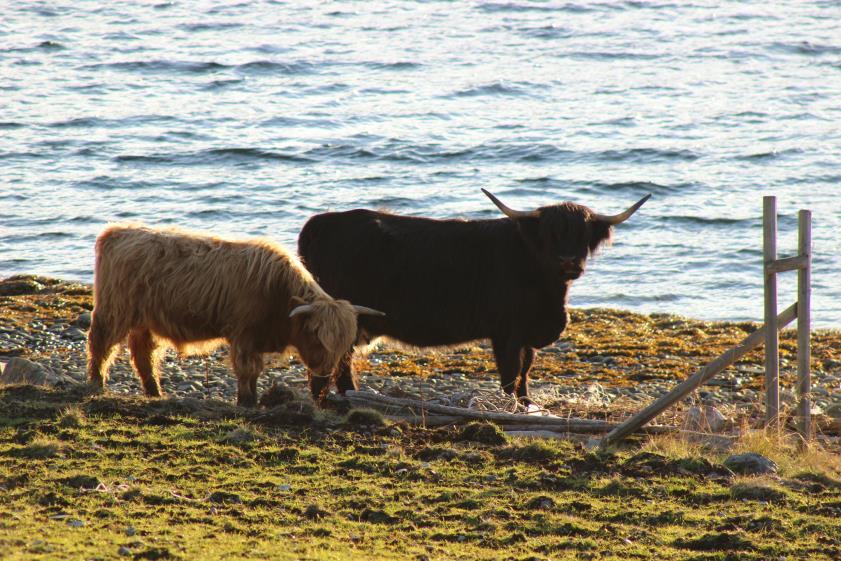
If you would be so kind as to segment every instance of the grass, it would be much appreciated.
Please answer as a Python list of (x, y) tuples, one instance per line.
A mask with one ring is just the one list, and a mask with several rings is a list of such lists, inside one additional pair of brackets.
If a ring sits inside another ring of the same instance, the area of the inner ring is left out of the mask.
[[(338, 414), (301, 417), (282, 411), (247, 411), (223, 404), (99, 396), (24, 387), (0, 388), (0, 550), (4, 559), (386, 559), (432, 560), (457, 558), (490, 560), (563, 559), (837, 559), (841, 554), (841, 485), (833, 463), (816, 462), (808, 474), (782, 461), (780, 477), (722, 477), (719, 452), (656, 438), (609, 453), (593, 454), (570, 442), (475, 438), (475, 434), (496, 434), (483, 427), (432, 430), (394, 425), (359, 413), (352, 424)], [(796, 449), (761, 449), (771, 454), (794, 454)]]
[(694, 457), (703, 457), (714, 462), (721, 462), (729, 455), (752, 452), (763, 455), (776, 463), (779, 468), (779, 475), (789, 477), (811, 475), (841, 478), (841, 456), (837, 449), (829, 450), (815, 442), (805, 447), (797, 435), (790, 435), (779, 436), (773, 431), (762, 429), (751, 430), (746, 427), (737, 438), (729, 441), (726, 448), (711, 447), (708, 443), (715, 440), (690, 440), (681, 435), (662, 435), (650, 436), (641, 446), (642, 450), (675, 459)]

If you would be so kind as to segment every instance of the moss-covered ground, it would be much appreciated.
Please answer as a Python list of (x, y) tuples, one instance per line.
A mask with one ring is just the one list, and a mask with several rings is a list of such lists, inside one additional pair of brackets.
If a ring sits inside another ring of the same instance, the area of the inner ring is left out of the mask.
[(57, 559), (515, 559), (799, 559), (832, 560), (841, 558), (841, 490), (838, 456), (816, 452), (817, 462), (799, 462), (779, 448), (780, 477), (739, 478), (723, 468), (716, 453), (653, 441), (598, 455), (565, 441), (511, 441), (489, 427), (426, 429), (388, 424), (374, 413), (356, 412), (345, 416), (313, 410), (307, 402), (293, 400), (268, 410), (245, 410), (210, 400), (151, 400), (86, 394), (82, 387), (68, 392), (23, 386), (0, 388), (0, 558), (12, 560)]

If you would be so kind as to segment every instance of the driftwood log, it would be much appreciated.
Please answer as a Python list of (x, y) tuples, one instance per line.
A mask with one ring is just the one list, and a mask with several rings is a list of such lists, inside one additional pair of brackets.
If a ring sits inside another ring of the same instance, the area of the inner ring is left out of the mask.
[[(352, 406), (373, 408), (381, 411), (391, 418), (403, 420), (408, 422), (433, 426), (448, 424), (456, 424), (473, 420), (490, 421), (500, 425), (504, 430), (527, 432), (549, 431), (556, 433), (596, 434), (609, 432), (619, 425), (612, 422), (597, 420), (484, 411), (441, 405), (413, 399), (395, 398), (376, 393), (364, 391), (347, 391), (345, 397)], [(650, 434), (657, 434), (677, 431), (676, 427), (660, 426), (646, 426), (641, 431)]]

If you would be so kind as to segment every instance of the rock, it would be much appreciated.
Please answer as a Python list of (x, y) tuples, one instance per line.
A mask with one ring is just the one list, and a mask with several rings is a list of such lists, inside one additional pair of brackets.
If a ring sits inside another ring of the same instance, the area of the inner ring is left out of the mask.
[(44, 285), (30, 278), (21, 276), (19, 277), (11, 277), (4, 280), (0, 281), (0, 296), (14, 296), (32, 294), (36, 294), (45, 288)]
[(702, 406), (693, 406), (687, 411), (684, 424), (687, 430), (720, 432), (725, 427), (727, 420), (725, 416), (715, 407), (707, 405)]
[(216, 491), (209, 495), (207, 499), (209, 502), (219, 504), (242, 504), (242, 500), (238, 494), (221, 491)]
[(77, 327), (71, 327), (62, 332), (61, 336), (72, 341), (83, 341), (87, 339), (87, 333)]
[(779, 393), (779, 399), (781, 403), (790, 407), (794, 407), (799, 402), (797, 395), (793, 391), (786, 389), (782, 389)]
[(97, 489), (101, 485), (101, 481), (96, 476), (80, 475), (70, 477), (60, 480), (60, 481), (71, 488), (89, 490)]
[(59, 386), (75, 385), (79, 382), (70, 376), (60, 373), (56, 373), (40, 364), (29, 360), (18, 357), (13, 357), (4, 365), (0, 362), (0, 385), (21, 384)]
[(19, 357), (12, 357), (5, 365), (0, 373), (0, 384), (20, 384), (43, 385), (47, 384), (48, 370), (39, 364)]
[(329, 515), (329, 512), (322, 509), (316, 505), (309, 505), (303, 513), (303, 516), (311, 520), (316, 520), (321, 519)]
[(555, 501), (551, 498), (547, 496), (539, 496), (530, 500), (527, 504), (527, 508), (534, 510), (550, 510), (555, 507)]
[(72, 323), (72, 325), (81, 329), (85, 330), (90, 328), (91, 322), (91, 312), (82, 312)]
[(756, 453), (748, 452), (749, 453), (738, 454), (728, 457), (724, 462), (725, 466), (737, 474), (748, 475), (777, 474), (778, 469), (777, 464), (772, 460), (766, 457)]
[(824, 411), (824, 414), (835, 419), (841, 419), (841, 403), (837, 403), (827, 407)]
[(841, 360), (833, 359), (826, 359), (823, 364), (825, 369), (830, 370), (836, 369), (837, 368), (841, 368)]
[(127, 556), (131, 555), (131, 551), (128, 547), (124, 546), (120, 546), (117, 551), (118, 555), (123, 556)]

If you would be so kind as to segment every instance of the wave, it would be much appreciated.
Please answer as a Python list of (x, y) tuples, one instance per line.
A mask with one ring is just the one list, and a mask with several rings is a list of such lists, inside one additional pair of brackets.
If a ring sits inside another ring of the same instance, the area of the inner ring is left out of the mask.
[(168, 122), (181, 121), (177, 117), (166, 115), (138, 115), (116, 119), (110, 119), (95, 117), (80, 117), (74, 118), (64, 121), (59, 121), (47, 123), (46, 126), (52, 128), (109, 128), (124, 127), (139, 124), (146, 124), (156, 122)]
[(536, 88), (536, 84), (503, 82), (501, 81), (496, 81), (490, 83), (471, 87), (453, 92), (446, 97), (454, 96), (457, 97), (471, 97), (488, 95), (497, 96), (502, 96), (533, 97), (530, 88)]
[(833, 55), (841, 54), (841, 46), (829, 45), (821, 45), (812, 43), (808, 41), (801, 41), (796, 43), (792, 43), (774, 42), (769, 45), (770, 49), (780, 52), (791, 54), (812, 56)]
[(528, 27), (523, 27), (516, 30), (522, 36), (540, 39), (555, 39), (572, 37), (575, 33), (570, 29), (551, 24), (547, 25)]
[(669, 56), (664, 53), (649, 53), (625, 51), (597, 51), (575, 51), (558, 53), (557, 57), (564, 58), (572, 58), (586, 60), (654, 60)]
[(377, 70), (411, 70), (420, 68), (424, 65), (418, 62), (408, 61), (382, 62), (374, 61), (364, 63), (364, 66)]
[(651, 163), (667, 161), (693, 161), (697, 160), (702, 156), (692, 151), (683, 149), (677, 150), (673, 150), (649, 148), (631, 148), (633, 149), (615, 150), (608, 150), (591, 153), (596, 159), (607, 161), (626, 161), (638, 163)]
[(22, 159), (38, 159), (47, 157), (47, 155), (39, 153), (33, 152), (0, 152), (0, 160), (4, 160), (9, 159), (9, 160)]
[(799, 148), (787, 148), (789, 149), (777, 150), (773, 150), (737, 156), (735, 159), (743, 161), (767, 161), (780, 159), (792, 155), (804, 153), (804, 150)]
[(150, 181), (134, 180), (117, 176), (101, 175), (89, 179), (78, 181), (72, 183), (73, 187), (83, 190), (98, 190), (109, 191), (119, 189), (129, 189), (133, 190), (138, 189), (152, 188), (160, 185)]
[(235, 65), (225, 64), (213, 61), (206, 62), (198, 61), (176, 61), (159, 59), (150, 61), (127, 61), (104, 63), (83, 66), (82, 69), (107, 69), (119, 71), (152, 73), (197, 74), (213, 73), (228, 70), (249, 74), (266, 73), (297, 74), (307, 74), (315, 71), (315, 65), (304, 61), (283, 62), (264, 60), (258, 60)]
[(586, 300), (595, 304), (610, 304), (613, 308), (618, 303), (633, 303), (633, 304), (645, 302), (653, 303), (662, 302), (677, 302), (685, 299), (687, 295), (682, 295), (671, 293), (654, 294), (636, 293), (632, 294), (620, 293), (612, 293), (602, 296), (589, 296)]
[(482, 3), (476, 9), (488, 13), (499, 13), (512, 12), (516, 13), (529, 12), (555, 12), (586, 13), (598, 10), (594, 7), (588, 6), (583, 4), (569, 3), (558, 5), (536, 4), (530, 3), (498, 2)]
[(758, 217), (742, 218), (714, 217), (671, 214), (661, 217), (661, 219), (670, 222), (697, 225), (722, 225), (751, 224), (756, 222), (760, 219)]
[(23, 47), (15, 47), (3, 49), (0, 49), (0, 52), (13, 53), (40, 52), (56, 52), (68, 49), (67, 47), (61, 43), (49, 40), (45, 40), (33, 46)]
[(264, 161), (311, 162), (312, 160), (297, 154), (287, 154), (252, 148), (223, 148), (181, 153), (159, 153), (139, 155), (121, 155), (114, 157), (114, 161), (121, 163), (130, 163), (157, 165), (173, 165), (184, 166), (213, 164), (223, 162), (243, 163)]
[(211, 91), (225, 88), (239, 84), (243, 83), (246, 81), (243, 79), (233, 78), (235, 79), (230, 79), (214, 80), (202, 86), (202, 89), (206, 91)]
[(22, 123), (7, 121), (9, 122), (0, 122), (0, 130), (6, 130), (22, 128), (26, 126)]
[(315, 73), (317, 67), (311, 63), (302, 61), (288, 62), (282, 62), (263, 60), (258, 60), (234, 66), (235, 71), (246, 73), (278, 73), (292, 75)]
[(223, 22), (213, 23), (200, 22), (196, 23), (179, 24), (176, 28), (190, 32), (198, 32), (222, 30), (236, 29), (245, 26), (241, 23), (235, 22)]

